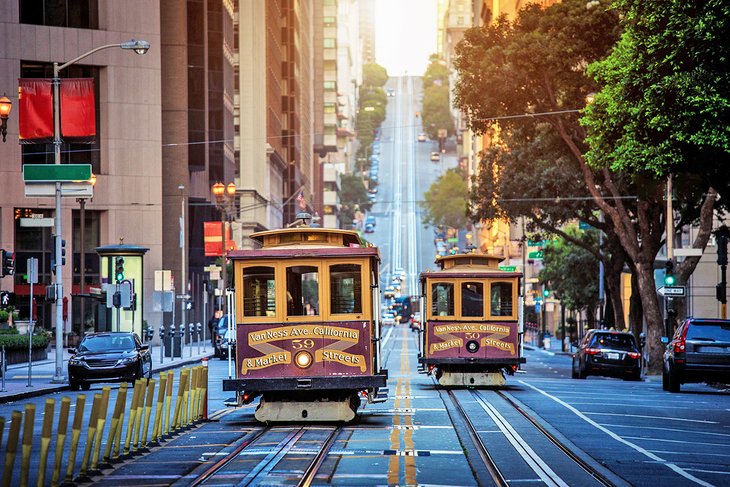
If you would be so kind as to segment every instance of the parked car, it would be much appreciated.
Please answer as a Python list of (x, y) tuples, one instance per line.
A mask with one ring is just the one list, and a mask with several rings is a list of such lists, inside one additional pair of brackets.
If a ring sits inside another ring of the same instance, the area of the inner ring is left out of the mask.
[(377, 193), (378, 191), (378, 190), (377, 186), (373, 186), (369, 188), (368, 189), (368, 193), (373, 194), (373, 195)]
[(366, 223), (364, 227), (364, 233), (373, 233), (374, 231), (374, 225), (370, 223)]
[(417, 311), (412, 314), (410, 325), (410, 329), (414, 331), (417, 331), (421, 329), (421, 315), (420, 311)]
[(368, 196), (369, 201), (374, 203), (376, 200), (376, 195), (372, 193), (369, 193)]
[(77, 348), (69, 348), (70, 358), (68, 364), (69, 385), (71, 390), (89, 389), (91, 383), (104, 382), (132, 382), (139, 379), (152, 377), (152, 361), (148, 344), (143, 344), (136, 334), (128, 332), (99, 332), (85, 335)]
[(435, 152), (435, 151), (430, 153), (430, 160), (432, 161), (436, 161), (436, 162), (440, 161), (441, 156), (439, 152)]
[(228, 328), (228, 319), (230, 315), (224, 315), (219, 320), (215, 332), (215, 338), (214, 355), (223, 359), (227, 359), (228, 357), (229, 342), (230, 342), (231, 356), (235, 358), (236, 349), (235, 322), (233, 322), (231, 316), (232, 329), (230, 332)]
[(390, 97), (394, 97), (395, 95), (395, 90), (391, 88), (387, 89), (387, 96)]
[(395, 315), (391, 312), (387, 312), (382, 315), (382, 319), (381, 319), (383, 326), (388, 325), (392, 326), (396, 324), (396, 322)]
[(420, 133), (417, 137), (418, 142), (425, 142), (427, 139), (427, 134), (423, 133)]
[(581, 342), (577, 351), (573, 354), (572, 377), (576, 379), (584, 379), (589, 375), (597, 375), (613, 377), (620, 377), (626, 380), (641, 380), (641, 355), (633, 335), (629, 333), (604, 330), (589, 330)]
[(367, 215), (365, 223), (368, 224), (372, 224), (374, 227), (376, 224), (376, 220), (375, 216), (371, 215)]
[(394, 299), (395, 289), (393, 286), (389, 286), (385, 288), (384, 293), (384, 298), (387, 299)]
[(695, 382), (730, 382), (730, 320), (694, 318), (687, 318), (678, 327), (671, 341), (665, 339), (668, 343), (663, 356), (663, 366), (662, 383), (663, 389), (672, 392), (679, 392), (681, 384)]

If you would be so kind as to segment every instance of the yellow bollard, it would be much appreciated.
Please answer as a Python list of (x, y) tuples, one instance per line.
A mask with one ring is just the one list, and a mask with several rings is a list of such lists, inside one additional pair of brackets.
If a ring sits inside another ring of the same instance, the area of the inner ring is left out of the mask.
[(104, 454), (102, 458), (102, 462), (107, 463), (109, 462), (118, 427), (120, 428), (119, 420), (125, 405), (126, 395), (127, 383), (122, 383), (117, 393), (115, 405), (112, 415), (112, 419), (110, 424), (110, 428)]
[(141, 441), (140, 448), (146, 448), (147, 444), (147, 440), (149, 425), (151, 414), (152, 406), (154, 398), (154, 392), (156, 381), (153, 379), (149, 379), (147, 386), (147, 394), (144, 412), (144, 422)]
[(194, 412), (194, 421), (197, 423), (200, 419), (200, 395), (202, 380), (202, 366), (197, 366), (195, 393)]
[(202, 394), (201, 417), (204, 421), (208, 419), (207, 413), (208, 409), (207, 404), (208, 397), (207, 393), (208, 389), (208, 368), (207, 361), (208, 360), (204, 359), (203, 364), (203, 381), (202, 388), (203, 386)]
[(124, 421), (126, 414), (125, 415), (126, 405), (126, 400), (128, 392), (128, 385), (126, 382), (122, 391), (121, 389), (119, 394), (123, 397), (120, 399), (121, 407), (121, 411), (117, 425), (117, 428), (114, 436), (114, 440), (113, 453), (111, 458), (118, 459), (120, 455), (121, 443), (121, 438)]
[(166, 417), (165, 422), (164, 435), (166, 436), (170, 433), (171, 423), (171, 401), (173, 389), (174, 375), (174, 371), (170, 370), (167, 375), (166, 403)]
[(33, 437), (33, 430), (35, 415), (35, 404), (25, 404), (24, 424), (24, 428), (22, 441), (20, 481), (20, 487), (27, 487), (28, 483), (28, 478), (30, 467), (30, 461)]
[(193, 367), (191, 370), (191, 384), (189, 396), (189, 405), (188, 420), (187, 424), (191, 425), (195, 422), (194, 413), (194, 407), (196, 398), (197, 384), (197, 367)]
[(101, 405), (102, 399), (102, 394), (94, 394), (93, 399), (91, 413), (88, 424), (86, 444), (85, 445), (79, 475), (82, 478), (86, 477), (92, 450), (94, 445), (94, 442)]
[(130, 445), (132, 438), (132, 434), (134, 430), (137, 404), (139, 399), (141, 383), (140, 381), (136, 381), (134, 385), (133, 394), (129, 414), (129, 418), (127, 424), (127, 428), (124, 446), (124, 455), (128, 455), (130, 452)]
[(182, 419), (185, 412), (185, 395), (187, 388), (189, 370), (183, 369), (181, 372), (180, 377), (178, 394), (173, 421), (176, 430), (180, 429), (183, 424)]
[(73, 424), (72, 425), (72, 435), (67, 468), (65, 480), (70, 483), (73, 479), (73, 473), (75, 469), (76, 455), (82, 426), (86, 395), (77, 395), (76, 407)]
[(90, 467), (92, 471), (98, 470), (98, 465), (101, 449), (101, 444), (106, 421), (110, 391), (110, 387), (105, 385), (102, 389), (102, 398), (97, 421), (97, 425), (94, 446)]
[(156, 411), (155, 420), (153, 426), (152, 442), (159, 442), (161, 438), (164, 419), (164, 400), (167, 381), (167, 375), (161, 372), (160, 377), (160, 383), (158, 393)]
[(52, 487), (55, 487), (59, 485), (61, 465), (62, 461), (68, 423), (68, 419), (70, 408), (70, 397), (63, 397), (61, 400), (61, 406), (59, 416), (59, 420), (56, 435), (56, 446), (54, 458), (54, 466), (51, 483)]
[(183, 428), (187, 427), (188, 423), (188, 416), (190, 393), (190, 382), (191, 370), (186, 368), (185, 372), (186, 372), (184, 388), (183, 393), (183, 399), (180, 422), (180, 427)]
[(2, 487), (10, 487), (12, 479), (13, 467), (16, 455), (19, 436), (22, 419), (22, 412), (18, 411), (13, 411), (11, 415), (11, 420), (6, 448), (5, 463), (2, 480)]
[(140, 397), (138, 398), (137, 407), (135, 415), (135, 429), (134, 429), (132, 450), (135, 451), (141, 447), (140, 442), (139, 444), (141, 425), (142, 427), (143, 413), (144, 407), (146, 394), (146, 390), (148, 383), (147, 379), (143, 380), (141, 379), (136, 382), (140, 382)]
[(40, 463), (38, 472), (37, 487), (43, 487), (45, 484), (45, 478), (48, 455), (52, 433), (52, 426), (55, 407), (55, 399), (47, 399), (45, 403), (45, 407), (41, 435)]

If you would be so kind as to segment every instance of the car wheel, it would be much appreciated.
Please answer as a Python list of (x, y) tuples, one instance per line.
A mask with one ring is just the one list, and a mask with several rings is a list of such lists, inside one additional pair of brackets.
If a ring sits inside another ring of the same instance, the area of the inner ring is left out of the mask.
[(578, 375), (578, 379), (587, 379), (585, 378), (589, 375), (588, 374), (584, 367), (580, 366), (580, 364), (579, 363)]
[(82, 390), (87, 391), (91, 388), (90, 387), (91, 384), (87, 382), (82, 382), (84, 381), (80, 382), (80, 386)]
[(80, 389), (80, 385), (78, 381), (71, 379), (69, 379), (69, 389), (72, 391), (77, 391)]
[(571, 374), (572, 379), (578, 379), (579, 377), (579, 375), (576, 367), (576, 363), (575, 359), (572, 361)]
[(668, 390), (675, 393), (680, 391), (680, 378), (678, 372), (677, 373), (670, 364), (668, 374)]
[(667, 372), (666, 367), (667, 366), (663, 365), (662, 372), (662, 388), (665, 392), (669, 390), (669, 381)]

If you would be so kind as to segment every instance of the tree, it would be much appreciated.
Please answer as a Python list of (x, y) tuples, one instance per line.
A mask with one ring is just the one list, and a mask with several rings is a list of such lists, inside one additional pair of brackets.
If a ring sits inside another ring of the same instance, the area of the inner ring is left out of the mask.
[(373, 203), (369, 201), (367, 190), (361, 178), (355, 174), (341, 174), (339, 196), (341, 206), (340, 213), (343, 223), (351, 223), (355, 217), (355, 212), (360, 210), (369, 211)]
[(444, 61), (437, 55), (432, 55), (430, 58), (430, 62), (423, 76), (423, 88), (426, 89), (434, 85), (448, 86), (449, 82), (449, 71)]
[[(611, 171), (608, 167), (591, 168), (585, 158), (585, 130), (578, 122), (578, 113), (587, 94), (598, 89), (596, 82), (586, 77), (585, 67), (606, 55), (619, 37), (618, 12), (605, 10), (580, 0), (569, 0), (543, 9), (535, 4), (524, 8), (513, 25), (503, 17), (487, 28), (468, 30), (457, 48), (456, 66), (460, 76), (455, 91), (457, 104), (470, 116), (470, 125), (476, 132), (485, 133), (501, 116), (500, 129), (511, 137), (535, 124), (537, 119), (548, 124), (552, 133), (557, 135), (577, 163), (578, 170), (573, 188), (581, 184), (610, 224), (637, 275), (638, 286), (648, 330), (652, 372), (660, 365), (662, 322), (653, 275), (654, 260), (662, 245), (665, 226), (663, 208), (663, 181), (647, 173)], [(700, 232), (693, 246), (703, 248), (707, 240), (711, 224), (713, 191), (708, 191), (696, 200), (685, 199), (687, 213), (699, 216)], [(525, 139), (514, 138), (507, 146), (512, 150)], [(685, 259), (688, 270), (696, 265), (697, 258)], [(535, 117), (514, 117), (529, 112)]]
[(449, 71), (444, 62), (436, 55), (430, 56), (430, 62), (423, 77), (423, 86), (424, 92), (422, 109), (421, 110), (423, 128), (430, 138), (434, 139), (437, 138), (439, 129), (446, 129), (449, 135), (453, 135), (455, 131), (453, 119), (451, 113), (451, 104), (449, 90)]
[(363, 66), (363, 86), (372, 87), (381, 87), (385, 85), (389, 77), (386, 69), (377, 63), (369, 63), (364, 65)]
[[(569, 310), (576, 311), (586, 310), (589, 317), (595, 316), (595, 309), (598, 304), (598, 290), (599, 286), (598, 271), (598, 261), (595, 256), (584, 248), (562, 238), (558, 239), (549, 243), (544, 249), (544, 267), (539, 274), (539, 278)], [(573, 226), (565, 230), (566, 234), (576, 239), (584, 238), (589, 235)], [(598, 235), (590, 235), (594, 240)], [(592, 234), (598, 234), (594, 230)]]
[(462, 228), (467, 224), (467, 206), (466, 202), (468, 191), (464, 178), (457, 169), (451, 168), (439, 177), (429, 188), (424, 195), (424, 199), (420, 204), (424, 214), (422, 218), (424, 223), (436, 226), (441, 225), (457, 228)]

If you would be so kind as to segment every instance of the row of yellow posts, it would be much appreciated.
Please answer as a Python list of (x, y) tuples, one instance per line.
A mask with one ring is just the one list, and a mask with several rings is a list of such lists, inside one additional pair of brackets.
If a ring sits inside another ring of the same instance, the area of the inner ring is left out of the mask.
[[(142, 379), (134, 383), (130, 408), (126, 410), (129, 385), (122, 383), (117, 394), (103, 455), (101, 451), (103, 434), (106, 425), (110, 386), (103, 387), (101, 394), (94, 394), (80, 469), (75, 477), (76, 459), (81, 436), (86, 396), (82, 394), (77, 395), (75, 412), (72, 425), (70, 450), (63, 480), (61, 480), (63, 458), (71, 400), (68, 396), (62, 398), (56, 433), (55, 453), (50, 485), (57, 486), (61, 482), (85, 481), (119, 459), (163, 442), (171, 435), (200, 421), (203, 417), (207, 398), (208, 368), (204, 365), (181, 370), (177, 397), (172, 410), (174, 370), (160, 373), (152, 430), (148, 443), (149, 424), (152, 418), (156, 383), (156, 379)], [(23, 429), (19, 486), (24, 487), (29, 485), (30, 462), (34, 435), (35, 404), (26, 404), (24, 416), (21, 411), (13, 411), (7, 441), (2, 481), (2, 487), (12, 486), (15, 461), (22, 422)], [(46, 475), (48, 456), (52, 441), (55, 400), (47, 398), (40, 440), (40, 462), (36, 485), (40, 487), (48, 485)], [(0, 446), (3, 438), (5, 418), (0, 416)], [(122, 427), (127, 415), (127, 425), (122, 448)]]

